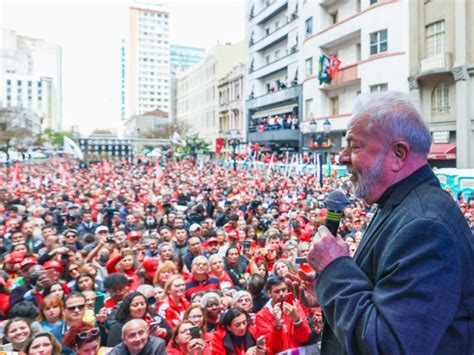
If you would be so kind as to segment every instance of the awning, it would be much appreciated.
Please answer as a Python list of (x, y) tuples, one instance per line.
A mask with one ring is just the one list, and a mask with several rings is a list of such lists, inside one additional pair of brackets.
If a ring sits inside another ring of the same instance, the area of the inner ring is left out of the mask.
[(252, 118), (259, 118), (264, 117), (281, 114), (287, 113), (291, 113), (294, 107), (298, 105), (295, 104), (291, 104), (293, 105), (289, 105), (277, 107), (271, 109), (258, 111), (252, 114)]
[(456, 144), (454, 143), (433, 143), (431, 146), (429, 156), (428, 154), (428, 159), (433, 160), (455, 160), (456, 158)]

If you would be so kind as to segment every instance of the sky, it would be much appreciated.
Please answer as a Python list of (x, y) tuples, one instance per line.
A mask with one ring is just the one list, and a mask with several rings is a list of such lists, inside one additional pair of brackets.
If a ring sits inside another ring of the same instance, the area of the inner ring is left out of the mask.
[[(124, 0), (29, 0), (0, 0), (0, 27), (17, 30), (17, 34), (45, 40), (62, 45), (63, 65), (63, 129), (77, 124), (83, 134), (89, 133), (95, 128), (117, 128), (120, 124), (120, 54), (121, 40), (126, 36), (127, 26), (127, 5), (131, 2)], [(167, 4), (170, 15), (170, 43), (208, 49), (217, 43), (236, 42), (243, 40), (245, 28), (245, 0), (168, 0)]]

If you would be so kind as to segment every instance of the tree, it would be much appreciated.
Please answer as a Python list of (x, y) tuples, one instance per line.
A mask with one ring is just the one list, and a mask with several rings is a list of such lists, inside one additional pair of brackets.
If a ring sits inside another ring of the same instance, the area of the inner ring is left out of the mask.
[(31, 130), (22, 126), (23, 122), (17, 118), (20, 117), (19, 110), (14, 110), (3, 108), (0, 111), (0, 150), (6, 154), (7, 162), (10, 158), (10, 151), (13, 147), (18, 151), (22, 151), (23, 158), (26, 151), (26, 147), (34, 141), (34, 136)]
[(62, 147), (63, 143), (64, 136), (72, 137), (76, 134), (75, 132), (71, 130), (64, 131), (58, 132), (60, 131), (55, 131), (49, 128), (48, 128), (43, 131), (43, 141), (55, 147)]
[(187, 132), (189, 131), (190, 127), (188, 123), (184, 121), (179, 121), (175, 123), (168, 123), (161, 126), (160, 128), (145, 132), (140, 132), (140, 136), (143, 138), (156, 139), (170, 139), (174, 132), (178, 132), (182, 136), (186, 136)]
[(205, 154), (210, 154), (210, 144), (204, 140), (200, 138), (197, 133), (192, 135), (185, 136), (184, 140), (186, 141), (186, 146), (176, 146), (176, 152), (183, 156), (191, 156), (195, 157), (198, 153)]

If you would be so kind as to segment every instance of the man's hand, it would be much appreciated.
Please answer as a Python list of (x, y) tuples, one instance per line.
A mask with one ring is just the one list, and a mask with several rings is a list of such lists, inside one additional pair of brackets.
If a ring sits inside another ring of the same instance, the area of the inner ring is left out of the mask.
[(344, 256), (350, 256), (350, 252), (349, 245), (340, 236), (334, 237), (331, 233), (328, 228), (324, 226), (320, 226), (318, 229), (318, 233), (319, 237), (315, 237), (315, 241), (311, 247), (307, 256), (307, 260), (310, 266), (318, 273), (322, 272), (324, 268), (337, 258)]
[(98, 323), (104, 324), (106, 321), (108, 316), (106, 308), (102, 308), (96, 315), (96, 319)]
[(289, 273), (285, 276), (287, 285), (290, 291), (294, 294), (296, 298), (300, 300), (305, 307), (315, 307), (319, 306), (316, 295), (316, 272), (311, 272), (307, 273), (302, 270), (299, 270), (297, 275), (293, 275)]
[(300, 320), (302, 318), (297, 314), (296, 304), (292, 305), (286, 302), (283, 303), (283, 308), (282, 310), (284, 314), (288, 315), (293, 322), (296, 322)]
[(271, 311), (271, 312), (274, 317), (274, 326), (277, 327), (281, 326), (282, 310), (279, 304), (275, 305), (274, 305)]

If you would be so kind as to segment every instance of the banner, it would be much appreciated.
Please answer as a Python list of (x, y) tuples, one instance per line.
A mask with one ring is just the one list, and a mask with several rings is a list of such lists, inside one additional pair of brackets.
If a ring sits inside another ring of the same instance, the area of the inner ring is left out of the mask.
[(221, 153), (225, 145), (225, 140), (221, 138), (216, 138), (215, 152), (219, 154), (220, 153)]
[(173, 144), (179, 145), (183, 147), (187, 146), (186, 145), (186, 141), (180, 136), (178, 132), (174, 132), (171, 140)]

